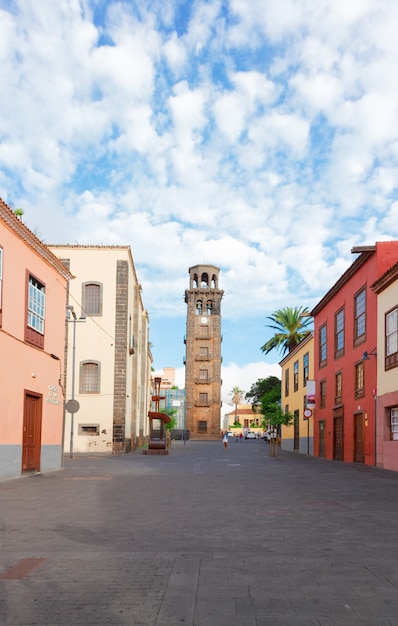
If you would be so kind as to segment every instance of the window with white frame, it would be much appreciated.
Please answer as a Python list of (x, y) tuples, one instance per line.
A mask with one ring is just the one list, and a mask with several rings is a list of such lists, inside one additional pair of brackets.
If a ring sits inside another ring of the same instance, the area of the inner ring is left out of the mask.
[(391, 439), (396, 440), (398, 440), (398, 407), (395, 407), (391, 409)]
[(28, 295), (28, 326), (44, 336), (45, 303), (45, 287), (36, 279), (31, 275), (29, 276)]
[(395, 355), (398, 351), (398, 307), (391, 311), (386, 314), (385, 322), (386, 334), (385, 340), (386, 360), (388, 361), (388, 365), (392, 364), (396, 364), (397, 359), (392, 359), (393, 355)]

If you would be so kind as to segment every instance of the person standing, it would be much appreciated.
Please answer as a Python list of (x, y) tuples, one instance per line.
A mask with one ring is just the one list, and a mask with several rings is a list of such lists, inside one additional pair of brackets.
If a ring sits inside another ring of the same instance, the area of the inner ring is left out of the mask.
[(227, 449), (228, 443), (228, 437), (227, 433), (224, 433), (222, 441), (223, 441), (224, 450), (225, 449)]

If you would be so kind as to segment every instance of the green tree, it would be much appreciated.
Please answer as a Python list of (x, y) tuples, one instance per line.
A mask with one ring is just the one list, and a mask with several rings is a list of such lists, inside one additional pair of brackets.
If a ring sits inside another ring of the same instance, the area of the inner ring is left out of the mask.
[(276, 436), (270, 438), (271, 456), (275, 456), (277, 449), (277, 437), (280, 433), (280, 429), (281, 425), (290, 425), (294, 419), (294, 415), (291, 413), (282, 409), (280, 402), (270, 403), (265, 406), (262, 402), (262, 411), (265, 417), (265, 421), (269, 426)]
[(176, 408), (164, 408), (166, 409), (161, 409), (162, 413), (166, 414), (167, 415), (171, 418), (169, 423), (165, 424), (165, 429), (169, 431), (173, 430), (176, 426), (177, 420), (176, 416), (177, 410)]
[(258, 379), (251, 387), (249, 391), (245, 395), (245, 399), (252, 401), (252, 405), (253, 411), (256, 411), (257, 407), (261, 404), (262, 398), (267, 397), (267, 403), (275, 402), (281, 399), (281, 380), (275, 376), (268, 376), (270, 377)]
[(239, 388), (239, 386), (234, 386), (231, 391), (230, 394), (232, 396), (232, 400), (235, 406), (235, 416), (234, 420), (236, 424), (238, 421), (238, 415), (237, 417), (238, 409), (238, 405), (240, 402), (244, 391)]
[(278, 331), (261, 347), (261, 351), (267, 354), (274, 349), (282, 350), (282, 355), (290, 351), (312, 331), (306, 328), (313, 323), (307, 307), (284, 307), (266, 318), (273, 322), (265, 326)]

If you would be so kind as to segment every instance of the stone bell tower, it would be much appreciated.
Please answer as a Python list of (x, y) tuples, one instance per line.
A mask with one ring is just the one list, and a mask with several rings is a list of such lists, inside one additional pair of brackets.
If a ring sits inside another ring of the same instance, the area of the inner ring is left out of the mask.
[(186, 427), (190, 432), (190, 439), (218, 439), (220, 435), (221, 388), (221, 300), (224, 292), (218, 288), (219, 268), (212, 265), (197, 265), (189, 268), (190, 286), (185, 292), (185, 300), (187, 304), (185, 376), (186, 404)]

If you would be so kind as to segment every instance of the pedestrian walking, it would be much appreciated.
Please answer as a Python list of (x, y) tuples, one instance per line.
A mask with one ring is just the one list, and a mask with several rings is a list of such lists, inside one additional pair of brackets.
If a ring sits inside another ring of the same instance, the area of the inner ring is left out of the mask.
[(227, 449), (228, 443), (228, 436), (226, 432), (223, 437), (223, 443), (224, 449)]

